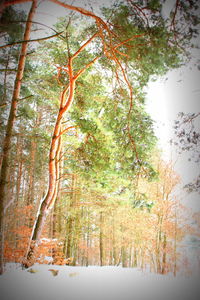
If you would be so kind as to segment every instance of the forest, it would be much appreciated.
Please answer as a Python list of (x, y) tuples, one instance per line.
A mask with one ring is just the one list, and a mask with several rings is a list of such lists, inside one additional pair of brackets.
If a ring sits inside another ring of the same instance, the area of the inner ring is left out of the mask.
[[(83, 266), (119, 266), (133, 268), (149, 269), (153, 272), (161, 274), (173, 273), (175, 275), (182, 269), (187, 269), (187, 259), (183, 254), (181, 243), (186, 236), (191, 234), (199, 237), (200, 222), (198, 212), (194, 217), (194, 223), (190, 222), (188, 213), (175, 191), (181, 180), (180, 176), (175, 172), (172, 161), (165, 161), (157, 144), (158, 140), (154, 132), (153, 121), (145, 109), (146, 94), (145, 89), (150, 80), (155, 80), (173, 69), (177, 69), (190, 61), (192, 49), (196, 48), (195, 39), (199, 34), (198, 0), (188, 1), (176, 0), (168, 12), (165, 0), (114, 1), (98, 4), (98, 15), (95, 6), (91, 7), (90, 1), (75, 1), (74, 5), (69, 1), (51, 0), (45, 1), (45, 5), (54, 4), (56, 17), (56, 7), (62, 7), (64, 15), (58, 17), (56, 22), (50, 26), (42, 22), (34, 21), (43, 1), (31, 0), (5, 0), (0, 3), (0, 79), (0, 112), (1, 124), (0, 137), (1, 163), (0, 184), (0, 274), (4, 272), (5, 265), (10, 262), (19, 263), (25, 268), (31, 267), (34, 263), (60, 265)], [(177, 140), (184, 139), (190, 146), (199, 142), (200, 136), (197, 132), (190, 141), (177, 120)], [(188, 117), (188, 120), (198, 117), (199, 113)]]

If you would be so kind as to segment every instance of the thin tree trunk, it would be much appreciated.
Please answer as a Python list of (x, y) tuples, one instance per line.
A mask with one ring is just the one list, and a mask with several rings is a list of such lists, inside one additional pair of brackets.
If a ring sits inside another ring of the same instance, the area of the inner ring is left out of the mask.
[[(78, 254), (78, 248), (80, 236), (80, 225), (81, 213), (79, 208), (76, 208), (75, 212), (74, 221), (74, 229), (73, 246), (73, 260), (72, 265), (75, 266), (77, 262)], [(74, 204), (76, 207), (80, 207), (79, 206), (80, 200), (80, 184), (78, 180), (77, 176), (75, 176), (74, 189)]]
[(124, 245), (121, 247), (121, 251), (122, 263), (122, 267), (126, 268), (127, 266), (128, 268), (127, 255), (127, 250), (125, 246)]
[(166, 252), (167, 240), (166, 233), (164, 234), (163, 243), (163, 252), (162, 267), (162, 274), (165, 274), (166, 272), (166, 258), (167, 254)]
[[(61, 226), (61, 214), (60, 207), (58, 207), (58, 204), (60, 200), (61, 196), (61, 190), (60, 192), (61, 184), (61, 180), (63, 173), (63, 162), (62, 155), (63, 157), (62, 146), (62, 136), (61, 139), (61, 149), (59, 157), (59, 171), (60, 177), (58, 181), (58, 194), (56, 198), (54, 207), (52, 215), (52, 239), (57, 239), (58, 237), (58, 233), (61, 234), (62, 227)], [(56, 248), (53, 247), (52, 252), (53, 264), (56, 264), (57, 257)]]
[(89, 264), (89, 253), (88, 249), (89, 245), (90, 237), (91, 236), (87, 235), (87, 244), (86, 255), (84, 252), (85, 262), (85, 266), (87, 266), (88, 268)]
[(89, 253), (90, 239), (90, 223), (89, 212), (87, 216), (88, 217), (87, 222), (87, 240), (86, 240), (87, 242), (86, 247), (87, 245), (86, 254), (86, 266), (90, 265), (89, 264)]
[[(67, 226), (67, 243), (66, 258), (68, 258), (72, 257), (73, 239), (73, 229), (75, 221), (75, 217), (71, 215), (68, 217)], [(76, 193), (75, 189), (76, 185), (76, 182), (75, 175), (72, 175), (72, 182), (71, 191), (70, 208), (70, 213), (72, 212), (74, 215), (73, 208), (75, 204), (76, 198), (75, 192)]]
[(16, 188), (16, 202), (18, 202), (20, 197), (20, 190), (22, 178), (23, 163), (22, 152), (22, 142), (20, 136), (18, 136), (17, 139), (17, 169), (18, 167), (17, 171)]
[(3, 104), (5, 104), (6, 106), (7, 102), (7, 75), (8, 71), (7, 70), (9, 69), (9, 65), (11, 53), (11, 49), (10, 47), (8, 54), (6, 63), (5, 68), (4, 82), (3, 83), (4, 88), (3, 97), (2, 96), (3, 100)]
[(27, 205), (31, 205), (33, 203), (34, 197), (34, 189), (35, 173), (35, 169), (36, 153), (37, 147), (36, 142), (34, 136), (31, 141), (31, 145), (30, 162), (29, 179), (29, 186), (27, 200)]
[(100, 212), (100, 230), (99, 243), (100, 259), (100, 266), (103, 266), (104, 264), (104, 250), (103, 235), (103, 223), (104, 221), (103, 212)]
[(69, 217), (68, 223), (67, 226), (67, 241), (66, 246), (67, 244), (66, 248), (67, 246), (66, 253), (66, 258), (70, 258), (72, 254), (72, 234), (73, 222), (72, 217)]
[(113, 257), (112, 262), (115, 266), (117, 264), (117, 260), (116, 247), (116, 243), (115, 236), (116, 232), (115, 225), (115, 216), (113, 212), (112, 217), (112, 249)]
[(175, 221), (174, 236), (174, 262), (173, 275), (176, 276), (177, 272), (177, 257), (176, 259), (177, 253), (177, 209), (175, 206)]
[(156, 253), (156, 257), (157, 269), (157, 273), (161, 274), (162, 272), (161, 268), (160, 255), (161, 240), (163, 239), (161, 238), (162, 230), (161, 232), (162, 226), (162, 217), (159, 216), (158, 221), (158, 226), (159, 228), (157, 234), (157, 238)]
[(134, 247), (134, 257), (133, 266), (136, 268), (138, 266), (138, 262), (136, 261), (138, 261), (137, 256), (137, 249), (138, 248)]
[[(51, 237), (54, 241), (57, 237), (56, 233), (56, 229), (57, 213), (57, 205), (58, 197), (55, 202), (54, 208), (51, 216), (52, 235)], [(52, 256), (53, 262), (51, 263), (56, 264), (56, 258), (57, 260), (56, 252), (56, 248), (54, 247), (52, 247)]]
[[(20, 94), (21, 87), (23, 76), (28, 45), (28, 42), (22, 44), (21, 51), (18, 64), (17, 73), (15, 81), (14, 88), (11, 105), (9, 116), (6, 129), (6, 134), (4, 139), (2, 155), (2, 161), (0, 179), (0, 274), (4, 273), (3, 272), (3, 248), (2, 237), (3, 227), (2, 229), (3, 223), (3, 216), (4, 204), (6, 199), (7, 193), (7, 183), (8, 179), (9, 161), (9, 157), (11, 145), (11, 141), (14, 124), (16, 117), (17, 108), (17, 104)], [(30, 40), (30, 35), (31, 29), (33, 16), (34, 16), (37, 4), (37, 0), (32, 0), (32, 4), (27, 20), (24, 36), (24, 40)]]
[(128, 267), (131, 267), (132, 265), (132, 246), (129, 247), (129, 252), (128, 263)]

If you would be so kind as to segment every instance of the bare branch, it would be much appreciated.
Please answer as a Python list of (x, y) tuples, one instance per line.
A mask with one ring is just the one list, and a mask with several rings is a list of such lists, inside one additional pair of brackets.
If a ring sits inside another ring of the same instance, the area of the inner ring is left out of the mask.
[(31, 97), (33, 97), (33, 95), (29, 95), (29, 96), (22, 98), (18, 99), (18, 101), (21, 101), (27, 99)]
[(172, 20), (171, 24), (171, 28), (172, 26), (175, 31), (175, 19), (178, 9), (179, 4), (179, 0), (176, 0), (175, 9)]
[(60, 35), (64, 32), (63, 31), (61, 32), (60, 32), (50, 36), (37, 39), (28, 40), (20, 41), (12, 43), (6, 45), (0, 46), (0, 49), (13, 46), (14, 45), (33, 42), (38, 42), (44, 40), (50, 39)]
[(0, 69), (0, 72), (17, 72), (17, 69)]
[(53, 28), (49, 26), (39, 22), (33, 21), (26, 21), (20, 20), (22, 21), (10, 21), (7, 23), (6, 24), (6, 25), (12, 23), (30, 23), (44, 26), (45, 27), (50, 29), (56, 33), (58, 32)]
[(132, 0), (128, 0), (128, 1), (135, 9), (141, 13), (145, 20), (148, 27), (149, 27), (149, 24), (148, 19), (146, 15), (143, 11), (145, 9), (147, 9), (145, 7), (141, 8), (137, 5), (133, 3), (133, 1)]

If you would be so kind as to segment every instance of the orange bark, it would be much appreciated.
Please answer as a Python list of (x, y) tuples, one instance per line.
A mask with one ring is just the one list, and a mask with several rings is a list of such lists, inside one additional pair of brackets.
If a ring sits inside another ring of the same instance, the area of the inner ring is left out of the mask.
[[(74, 98), (75, 86), (76, 80), (83, 74), (85, 70), (93, 64), (99, 57), (97, 57), (87, 64), (80, 70), (74, 75), (73, 68), (73, 61), (83, 50), (98, 34), (94, 34), (91, 38), (80, 47), (69, 59), (67, 67), (67, 72), (69, 79), (69, 85), (62, 90), (60, 97), (60, 108), (57, 117), (52, 138), (51, 143), (49, 154), (49, 181), (48, 186), (47, 193), (41, 203), (32, 233), (27, 253), (24, 259), (23, 264), (24, 267), (28, 267), (34, 263), (35, 250), (42, 233), (46, 218), (50, 211), (53, 207), (57, 196), (58, 190), (58, 186), (60, 174), (59, 165), (60, 167), (59, 160), (61, 148), (61, 135), (76, 126), (70, 126), (62, 131), (62, 121), (65, 114), (70, 108)], [(65, 101), (66, 94), (68, 92), (67, 98)]]

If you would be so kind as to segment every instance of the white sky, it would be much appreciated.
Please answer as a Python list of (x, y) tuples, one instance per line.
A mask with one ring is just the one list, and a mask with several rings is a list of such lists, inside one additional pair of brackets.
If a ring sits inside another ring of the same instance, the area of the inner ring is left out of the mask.
[[(156, 133), (160, 140), (160, 144), (162, 148), (166, 147), (166, 143), (171, 137), (172, 139), (173, 131), (172, 126), (177, 117), (178, 113), (181, 112), (187, 113), (196, 112), (199, 110), (200, 90), (200, 72), (196, 69), (191, 70), (186, 67), (179, 70), (172, 71), (167, 74), (166, 77), (159, 79), (155, 82), (150, 82), (147, 98), (147, 110), (155, 121), (155, 129)], [(170, 152), (170, 149), (168, 147), (165, 151), (168, 156)], [(164, 80), (167, 76), (168, 80)]]
[[(193, 180), (199, 173), (200, 165), (188, 161), (188, 154), (177, 155), (176, 148), (170, 146), (169, 141), (173, 136), (174, 131), (173, 126), (179, 112), (189, 113), (198, 112), (200, 108), (200, 72), (195, 68), (190, 69), (188, 66), (179, 70), (171, 71), (164, 77), (155, 82), (150, 82), (148, 91), (146, 107), (153, 120), (155, 121), (155, 132), (159, 140), (159, 145), (163, 152), (163, 158), (167, 160), (172, 158), (174, 162), (176, 160), (175, 169), (178, 172), (182, 179), (182, 185), (183, 185)], [(200, 197), (196, 192), (189, 195), (187, 193), (183, 193), (184, 198), (183, 202), (194, 211), (200, 211)], [(167, 82), (165, 79), (167, 77)]]

